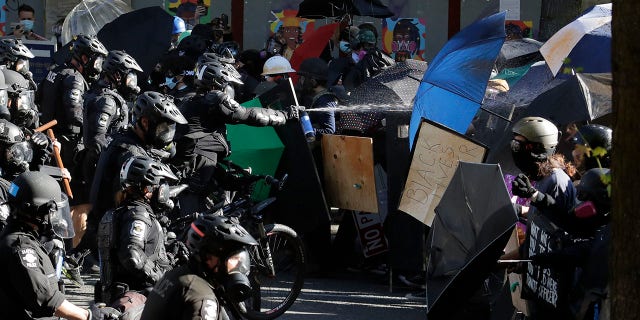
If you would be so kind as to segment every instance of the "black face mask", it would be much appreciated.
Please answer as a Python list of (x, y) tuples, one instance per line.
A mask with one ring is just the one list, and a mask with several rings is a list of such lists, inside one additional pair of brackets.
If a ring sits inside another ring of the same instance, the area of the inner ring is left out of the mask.
[(534, 156), (531, 152), (525, 151), (526, 150), (516, 152), (512, 150), (512, 155), (515, 165), (526, 175), (530, 178), (537, 180), (539, 177), (539, 163), (541, 162), (539, 158)]
[(170, 197), (170, 188), (168, 184), (164, 183), (156, 187), (155, 186), (151, 200), (151, 205), (155, 212), (160, 212), (173, 209), (174, 204)]

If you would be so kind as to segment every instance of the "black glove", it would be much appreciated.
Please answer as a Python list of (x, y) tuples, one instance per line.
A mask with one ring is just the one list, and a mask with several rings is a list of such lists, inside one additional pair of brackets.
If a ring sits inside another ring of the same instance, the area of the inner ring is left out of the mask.
[(300, 106), (290, 105), (289, 107), (284, 110), (287, 114), (287, 118), (288, 120), (299, 119), (300, 117), (300, 111), (304, 111), (305, 109), (304, 107)]
[(44, 133), (40, 132), (34, 132), (31, 136), (31, 141), (36, 145), (44, 149), (45, 148), (47, 147), (50, 141), (49, 139)]
[(530, 180), (526, 175), (521, 173), (513, 180), (512, 185), (512, 191), (513, 195), (524, 198), (531, 198), (537, 190), (532, 186)]
[(120, 318), (121, 312), (111, 307), (107, 307), (105, 303), (97, 303), (90, 306), (89, 310), (89, 316), (87, 320), (116, 320)]

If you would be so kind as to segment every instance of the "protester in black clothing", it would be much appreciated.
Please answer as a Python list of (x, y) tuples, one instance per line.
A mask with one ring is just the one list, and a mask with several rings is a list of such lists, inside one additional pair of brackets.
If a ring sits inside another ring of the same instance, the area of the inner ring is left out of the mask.
[(53, 128), (55, 136), (62, 144), (61, 155), (65, 168), (75, 168), (74, 156), (81, 148), (81, 138), (83, 99), (84, 94), (89, 88), (88, 82), (96, 81), (102, 69), (102, 63), (108, 53), (106, 49), (96, 36), (76, 35), (73, 40), (71, 59), (64, 64), (54, 67), (40, 85), (36, 95), (36, 103), (40, 106), (41, 120), (44, 124), (55, 119), (58, 123)]
[(612, 143), (612, 129), (603, 125), (593, 124), (588, 124), (579, 128), (572, 140), (573, 144), (573, 149), (572, 154), (574, 163), (579, 174), (583, 174), (588, 170), (594, 168), (609, 168), (611, 163)]
[(298, 73), (299, 76), (298, 85), (301, 97), (301, 104), (307, 107), (307, 110), (322, 109), (321, 111), (316, 111), (308, 112), (317, 137), (322, 134), (331, 134), (335, 133), (335, 109), (338, 105), (338, 98), (336, 94), (327, 88), (328, 66), (326, 62), (319, 58), (308, 58), (301, 63)]
[(254, 49), (249, 49), (241, 52), (236, 62), (236, 67), (241, 76), (240, 80), (244, 83), (236, 93), (236, 101), (242, 103), (253, 99), (255, 95), (254, 92), (260, 81), (262, 71), (264, 62), (263, 62), (258, 51)]
[(114, 195), (120, 188), (118, 177), (119, 171), (126, 160), (132, 156), (149, 156), (169, 153), (165, 151), (156, 151), (170, 147), (175, 131), (176, 123), (185, 124), (186, 120), (177, 108), (170, 97), (156, 92), (145, 92), (139, 95), (131, 112), (130, 127), (121, 133), (116, 134), (105, 150), (100, 155), (90, 193), (90, 201), (92, 209), (87, 222), (87, 232), (78, 246), (82, 249), (86, 248), (97, 249), (95, 239), (98, 223), (106, 211), (115, 207)]
[(195, 72), (195, 61), (192, 59), (184, 55), (179, 55), (177, 51), (173, 51), (163, 60), (162, 65), (165, 75), (165, 80), (164, 85), (167, 90), (167, 94), (172, 96), (174, 99), (174, 103), (178, 106), (191, 94), (195, 92), (195, 88), (193, 83)]
[(67, 228), (71, 216), (61, 216), (59, 209), (62, 200), (60, 187), (57, 182), (48, 175), (38, 172), (26, 172), (17, 177), (9, 188), (9, 203), (12, 212), (8, 225), (0, 236), (0, 271), (3, 275), (7, 275), (6, 279), (0, 283), (0, 305), (4, 319), (31, 319), (56, 316), (72, 320), (80, 320), (93, 319), (90, 311), (79, 307), (68, 301), (58, 287), (58, 280), (55, 276), (55, 269), (46, 253), (42, 244), (38, 241), (39, 237), (55, 230), (60, 227)]
[(244, 246), (257, 244), (256, 240), (241, 226), (230, 218), (219, 216), (200, 216), (191, 226), (188, 232), (186, 242), (191, 252), (190, 260), (187, 264), (167, 272), (157, 283), (148, 297), (141, 319), (146, 320), (155, 320), (228, 319), (216, 295), (217, 289), (223, 287), (227, 294), (237, 297), (239, 302), (248, 294), (250, 287), (247, 276), (250, 266), (248, 253)]
[(204, 199), (211, 191), (216, 190), (216, 185), (214, 175), (218, 161), (228, 156), (230, 152), (230, 148), (226, 135), (226, 124), (245, 124), (255, 126), (276, 126), (285, 124), (287, 120), (297, 118), (297, 109), (291, 107), (289, 113), (263, 108), (244, 108), (221, 90), (231, 82), (240, 83), (239, 74), (231, 66), (213, 61), (209, 58), (201, 60), (196, 67), (196, 76), (195, 83), (200, 93), (181, 105), (180, 109), (189, 123), (177, 127), (176, 137), (177, 147), (177, 155), (173, 162), (178, 166), (183, 168), (188, 178), (189, 189), (179, 195), (179, 200), (181, 213), (186, 214), (192, 213), (202, 209), (205, 203)]
[(108, 211), (101, 221), (98, 233), (98, 244), (101, 260), (101, 280), (102, 301), (110, 303), (129, 290), (144, 291), (153, 286), (160, 277), (172, 266), (165, 250), (166, 235), (159, 221), (162, 216), (162, 210), (168, 200), (168, 182), (175, 182), (179, 180), (167, 166), (148, 157), (137, 156), (131, 158), (124, 163), (120, 172), (120, 182), (123, 189), (119, 194), (123, 199), (116, 209)]

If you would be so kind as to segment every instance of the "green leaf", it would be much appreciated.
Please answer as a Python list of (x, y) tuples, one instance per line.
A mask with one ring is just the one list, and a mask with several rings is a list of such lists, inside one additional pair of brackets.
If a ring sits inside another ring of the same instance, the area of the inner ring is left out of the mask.
[(593, 148), (592, 153), (591, 151), (592, 156), (597, 157), (604, 157), (607, 153), (606, 149), (605, 149), (602, 147), (599, 146), (594, 149)]

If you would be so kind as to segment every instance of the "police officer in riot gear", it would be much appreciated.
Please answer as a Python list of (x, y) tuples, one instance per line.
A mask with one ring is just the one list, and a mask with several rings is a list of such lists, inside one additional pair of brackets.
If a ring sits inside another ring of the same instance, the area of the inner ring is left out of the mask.
[(25, 136), (24, 131), (14, 124), (4, 119), (0, 119), (0, 146), (4, 151), (0, 156), (0, 176), (8, 180), (12, 180), (20, 174), (26, 171), (34, 171), (49, 160), (52, 144), (48, 138), (43, 133), (35, 132), (30, 136)]
[(18, 39), (5, 38), (0, 40), (0, 64), (6, 65), (7, 69), (15, 71), (22, 75), (29, 85), (28, 88), (33, 91), (37, 90), (37, 85), (33, 79), (33, 75), (29, 68), (29, 59), (34, 58), (34, 54)]
[(250, 266), (249, 256), (245, 246), (257, 244), (256, 240), (241, 226), (228, 217), (203, 215), (193, 222), (187, 234), (186, 242), (191, 252), (188, 264), (176, 268), (166, 273), (163, 278), (158, 281), (149, 295), (141, 318), (142, 320), (157, 319), (225, 319), (224, 312), (219, 303), (216, 294), (221, 289), (241, 302), (249, 292), (250, 286), (247, 276)]
[(255, 126), (277, 126), (284, 125), (288, 119), (298, 119), (298, 110), (293, 106), (286, 112), (262, 108), (247, 108), (243, 107), (221, 90), (231, 83), (241, 83), (238, 72), (230, 66), (218, 62), (205, 59), (201, 59), (196, 66), (196, 74), (195, 83), (200, 93), (181, 104), (180, 109), (187, 119), (188, 124), (178, 126), (176, 134), (177, 150), (173, 163), (183, 168), (188, 177), (189, 189), (179, 195), (180, 210), (182, 214), (188, 214), (204, 209), (205, 198), (215, 187), (215, 180), (214, 175), (218, 160), (227, 157), (231, 151), (226, 136), (226, 124), (245, 124)]
[(2, 72), (4, 76), (8, 95), (7, 104), (10, 114), (10, 120), (17, 125), (24, 128), (33, 129), (39, 126), (39, 122), (38, 109), (35, 103), (35, 94), (34, 90), (30, 88), (28, 80), (24, 78), (21, 74), (13, 70), (3, 69)]
[(107, 145), (109, 136), (125, 128), (128, 120), (128, 109), (126, 101), (134, 100), (140, 89), (137, 85), (137, 72), (143, 71), (133, 57), (123, 51), (114, 50), (109, 52), (103, 64), (102, 76), (85, 96), (83, 115), (83, 142), (85, 147), (82, 162), (82, 177), (87, 186), (91, 185), (99, 155)]
[(76, 152), (78, 151), (81, 139), (83, 98), (84, 94), (89, 88), (89, 83), (95, 81), (102, 70), (102, 64), (108, 52), (96, 36), (78, 35), (74, 37), (71, 49), (71, 59), (64, 64), (53, 68), (39, 86), (36, 96), (36, 102), (40, 107), (42, 123), (46, 123), (54, 119), (59, 122), (53, 128), (56, 138), (61, 142), (62, 146), (61, 154), (64, 165), (68, 168), (72, 168), (76, 165), (73, 160)]
[(185, 124), (186, 120), (175, 105), (170, 97), (157, 92), (148, 91), (139, 95), (130, 114), (130, 126), (124, 131), (114, 135), (107, 148), (101, 154), (96, 169), (90, 192), (90, 201), (92, 209), (87, 222), (87, 232), (79, 245), (80, 249), (88, 248), (97, 249), (95, 234), (99, 222), (106, 211), (115, 207), (113, 196), (119, 189), (119, 183), (117, 179), (120, 169), (126, 160), (132, 156), (151, 156), (153, 148), (162, 149), (171, 145), (176, 129), (176, 124)]
[(55, 275), (55, 269), (45, 251), (44, 247), (38, 240), (40, 236), (49, 232), (58, 232), (69, 228), (71, 221), (68, 211), (59, 211), (62, 200), (60, 187), (52, 177), (40, 172), (25, 172), (16, 178), (9, 188), (9, 204), (11, 208), (11, 216), (7, 227), (0, 236), (0, 268), (0, 272), (8, 277), (0, 283), (0, 307), (6, 319), (31, 319), (54, 316), (77, 320), (93, 319), (92, 312), (81, 308), (69, 302), (58, 288), (58, 281)]
[(153, 286), (156, 282), (170, 266), (170, 261), (165, 250), (166, 235), (158, 219), (168, 201), (168, 187), (167, 182), (174, 182), (179, 180), (168, 167), (148, 157), (136, 156), (128, 159), (124, 164), (120, 172), (120, 182), (123, 189), (120, 195), (125, 199), (116, 209), (107, 212), (101, 220), (98, 235), (98, 244), (101, 260), (101, 268), (102, 300), (109, 303), (118, 298), (128, 290), (142, 291)]

